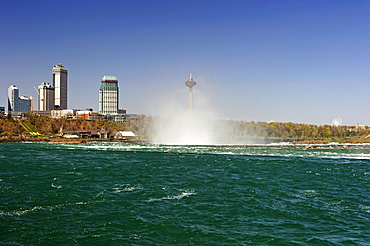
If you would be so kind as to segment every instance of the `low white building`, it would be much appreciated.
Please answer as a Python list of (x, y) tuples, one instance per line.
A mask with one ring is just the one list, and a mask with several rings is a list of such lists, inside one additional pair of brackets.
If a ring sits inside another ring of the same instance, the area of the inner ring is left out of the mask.
[(127, 139), (129, 137), (135, 137), (135, 134), (131, 131), (118, 131), (115, 136), (116, 139)]
[(76, 110), (74, 109), (67, 109), (63, 110), (51, 110), (51, 118), (67, 118), (74, 117), (76, 112)]

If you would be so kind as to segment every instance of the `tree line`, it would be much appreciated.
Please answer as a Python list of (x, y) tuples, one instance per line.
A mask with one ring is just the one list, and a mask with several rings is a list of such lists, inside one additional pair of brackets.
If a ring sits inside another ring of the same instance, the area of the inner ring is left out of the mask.
[[(221, 132), (224, 136), (229, 135), (242, 139), (245, 138), (270, 138), (293, 139), (316, 139), (345, 138), (365, 138), (370, 136), (370, 128), (366, 126), (340, 126), (322, 125), (300, 124), (289, 122), (285, 123), (275, 122), (251, 122), (227, 120), (219, 120), (220, 125), (226, 130)], [(113, 133), (117, 131), (127, 130), (131, 130), (139, 137), (149, 139), (155, 129), (157, 118), (141, 114), (134, 118), (129, 118), (124, 122), (114, 122), (103, 120), (81, 120), (59, 119), (54, 119), (47, 116), (40, 116), (30, 114), (26, 119), (29, 123), (37, 129), (42, 135), (49, 136), (55, 135), (59, 133), (62, 125), (64, 130), (68, 131), (101, 129), (103, 128), (109, 132)], [(0, 118), (0, 135), (13, 134), (27, 134), (27, 132), (19, 123), (19, 119), (4, 116)]]
[(234, 132), (241, 137), (256, 137), (273, 138), (296, 139), (318, 139), (341, 138), (350, 138), (359, 137), (366, 138), (370, 133), (370, 129), (366, 126), (336, 126), (326, 125), (300, 124), (289, 122), (285, 123), (273, 122), (255, 122), (231, 121), (230, 123)]
[[(67, 131), (90, 130), (98, 130), (103, 128), (111, 133), (124, 130), (129, 130), (133, 131), (138, 135), (148, 135), (147, 131), (150, 124), (148, 124), (151, 118), (143, 115), (139, 115), (134, 119), (128, 119), (124, 122), (117, 122), (107, 121), (103, 119), (99, 120), (83, 120), (59, 119), (50, 118), (49, 116), (42, 116), (30, 114), (24, 119), (29, 123), (36, 128), (39, 133), (45, 136), (59, 135), (61, 129)], [(24, 129), (20, 123), (20, 118), (4, 117), (0, 117), (0, 135), (24, 135), (28, 133), (26, 129)]]

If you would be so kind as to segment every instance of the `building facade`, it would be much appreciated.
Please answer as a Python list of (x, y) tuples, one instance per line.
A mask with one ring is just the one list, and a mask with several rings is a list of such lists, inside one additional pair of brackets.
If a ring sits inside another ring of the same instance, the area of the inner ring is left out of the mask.
[(19, 89), (14, 85), (10, 85), (8, 89), (8, 112), (11, 112), (12, 115), (16, 116), (26, 112), (32, 111), (33, 107), (33, 97), (21, 96), (19, 96)]
[(50, 111), (54, 109), (54, 94), (55, 90), (50, 83), (42, 82), (41, 85), (38, 86), (38, 110), (41, 111)]
[(4, 106), (0, 106), (0, 116), (4, 116), (5, 114), (5, 107)]
[(76, 114), (77, 109), (66, 109), (62, 110), (51, 110), (50, 114), (51, 118), (60, 118), (73, 119)]
[(119, 98), (118, 79), (114, 76), (106, 75), (102, 78), (101, 83), (101, 85), (99, 93), (99, 113), (100, 113), (104, 115), (110, 114), (108, 115), (117, 115), (118, 113)]
[(52, 72), (53, 76), (53, 85), (55, 94), (54, 95), (54, 108), (57, 109), (67, 109), (67, 93), (68, 71), (61, 63), (58, 65), (54, 65), (53, 68)]

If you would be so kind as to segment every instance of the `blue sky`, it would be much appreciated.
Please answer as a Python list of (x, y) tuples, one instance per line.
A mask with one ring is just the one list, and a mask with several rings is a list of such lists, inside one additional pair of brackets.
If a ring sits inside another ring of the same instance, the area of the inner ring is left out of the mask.
[(330, 124), (332, 118), (340, 115), (345, 125), (363, 124), (370, 125), (370, 1), (327, 1), (323, 0), (243, 1), (144, 1), (94, 1), (0, 0), (0, 105), (7, 106), (7, 87), (13, 83), (19, 88), (21, 95), (36, 96), (35, 88), (42, 82), (52, 82), (51, 70), (53, 65), (61, 63), (69, 70), (69, 107), (83, 109), (91, 107), (98, 111), (98, 97), (101, 78), (105, 75), (114, 75), (119, 79), (120, 95), (120, 106), (127, 109), (128, 113), (143, 113), (149, 115), (161, 115), (164, 104), (178, 104), (187, 108), (187, 89), (184, 84), (191, 72), (198, 84), (194, 88), (195, 105), (202, 103), (218, 117), (249, 121), (270, 121), (321, 124)]

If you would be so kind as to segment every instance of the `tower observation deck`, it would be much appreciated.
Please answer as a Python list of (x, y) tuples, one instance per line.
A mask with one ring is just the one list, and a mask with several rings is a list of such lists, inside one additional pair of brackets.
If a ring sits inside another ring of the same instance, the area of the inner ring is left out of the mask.
[(190, 73), (190, 77), (185, 83), (185, 85), (189, 87), (189, 108), (191, 112), (193, 108), (193, 88), (196, 84), (196, 83), (193, 79)]

